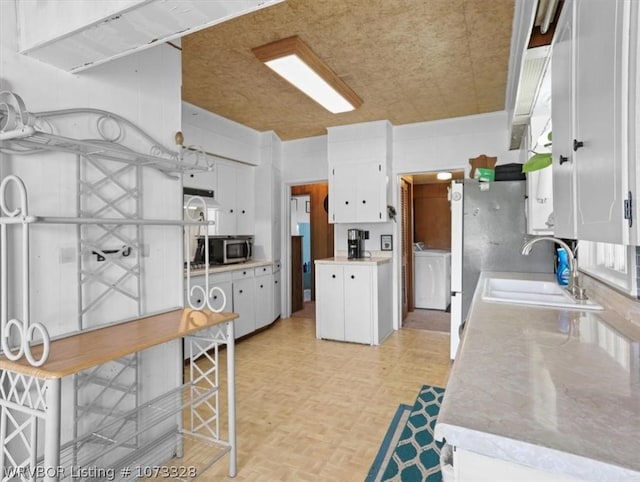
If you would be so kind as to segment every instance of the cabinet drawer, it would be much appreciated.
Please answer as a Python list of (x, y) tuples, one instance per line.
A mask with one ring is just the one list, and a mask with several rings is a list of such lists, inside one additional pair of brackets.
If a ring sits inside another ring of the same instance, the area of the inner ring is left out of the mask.
[(233, 280), (238, 280), (255, 277), (254, 276), (254, 269), (252, 268), (245, 268), (247, 269), (236, 270), (232, 272), (232, 276)]
[(270, 265), (266, 266), (256, 267), (254, 271), (256, 277), (259, 276), (267, 275), (272, 274), (273, 270), (273, 269), (272, 265)]

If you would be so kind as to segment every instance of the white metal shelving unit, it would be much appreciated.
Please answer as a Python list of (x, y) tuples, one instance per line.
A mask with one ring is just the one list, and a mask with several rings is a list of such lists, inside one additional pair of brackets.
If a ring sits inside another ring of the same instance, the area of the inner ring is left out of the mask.
[[(0, 95), (0, 152), (12, 155), (25, 155), (48, 151), (75, 154), (77, 164), (77, 217), (40, 217), (29, 215), (26, 186), (17, 176), (7, 176), (0, 186), (0, 207), (2, 286), (2, 351), (9, 361), (20, 364), (24, 356), (30, 366), (46, 369), (51, 344), (46, 326), (29, 322), (29, 229), (35, 224), (72, 224), (77, 226), (78, 279), (78, 332), (100, 328), (88, 316), (92, 309), (107, 300), (134, 303), (138, 318), (145, 316), (142, 280), (143, 226), (173, 226), (206, 225), (210, 222), (144, 219), (142, 199), (142, 168), (153, 168), (172, 178), (179, 172), (213, 169), (204, 156), (190, 148), (175, 153), (166, 149), (132, 123), (117, 115), (94, 109), (76, 109), (30, 114), (19, 96), (3, 91)], [(104, 470), (147, 462), (157, 465), (163, 454), (182, 456), (185, 433), (219, 445), (218, 366), (218, 344), (227, 344), (229, 358), (233, 356), (233, 323), (227, 320), (225, 327), (199, 337), (189, 336), (191, 381), (185, 387), (147, 403), (140, 399), (139, 350), (129, 351), (122, 356), (74, 372), (74, 439), (60, 448), (60, 379), (5, 366), (0, 375), (0, 467), (5, 467), (2, 480), (14, 477), (24, 480), (58, 480), (61, 476), (79, 478), (71, 469), (91, 464)], [(22, 319), (9, 316), (8, 228), (11, 224), (21, 226)], [(99, 140), (74, 139), (54, 134), (53, 120), (77, 115), (94, 118)], [(229, 360), (229, 439), (219, 456), (231, 451), (229, 475), (235, 475), (235, 418), (233, 378), (233, 360)], [(149, 438), (155, 426), (154, 414), (176, 415), (176, 428)], [(137, 152), (121, 144), (126, 133), (150, 144), (149, 154)], [(205, 290), (202, 306), (192, 308), (212, 308), (211, 297), (218, 288), (210, 287), (207, 274), (205, 287), (192, 286), (188, 271), (187, 284), (189, 290)], [(191, 412), (189, 430), (184, 430), (178, 414), (187, 406)], [(38, 422), (45, 421), (44, 451), (38, 452)], [(11, 210), (6, 199), (10, 186), (17, 192), (18, 206)], [(92, 254), (105, 263), (99, 266), (87, 260)], [(206, 352), (213, 341), (216, 347), (213, 357)], [(208, 368), (203, 370), (194, 362), (198, 357)], [(199, 384), (207, 386), (203, 394), (196, 395)], [(11, 343), (11, 331), (17, 334), (17, 346)], [(42, 343), (39, 349), (31, 346), (37, 338)], [(196, 198), (189, 202), (205, 204)], [(202, 409), (213, 415), (202, 416)], [(187, 403), (177, 403), (183, 397)]]

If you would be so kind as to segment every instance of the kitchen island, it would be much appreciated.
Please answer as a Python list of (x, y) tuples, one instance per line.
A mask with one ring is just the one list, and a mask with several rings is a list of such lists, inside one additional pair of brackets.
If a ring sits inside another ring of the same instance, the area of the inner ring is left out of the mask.
[(393, 330), (391, 271), (392, 265), (390, 257), (371, 257), (352, 260), (344, 256), (315, 260), (316, 312), (316, 338), (376, 345), (380, 345)]
[(491, 277), (544, 280), (554, 279), (549, 275), (512, 273), (482, 273), (471, 307), (462, 342), (453, 367), (435, 430), (436, 439), (454, 446), (454, 472), (456, 481), (514, 480), (523, 481), (591, 481), (640, 481), (640, 360), (639, 353), (640, 329), (609, 310), (591, 312), (487, 302), (482, 299), (484, 280)]

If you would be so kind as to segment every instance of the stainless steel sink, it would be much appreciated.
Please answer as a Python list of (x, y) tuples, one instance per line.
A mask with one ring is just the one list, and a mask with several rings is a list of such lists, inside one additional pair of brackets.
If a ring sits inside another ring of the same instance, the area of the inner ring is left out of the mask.
[(602, 306), (590, 300), (576, 300), (565, 290), (556, 283), (551, 281), (544, 281), (498, 278), (487, 278), (482, 293), (482, 299), (486, 301), (505, 303), (531, 305), (578, 310), (603, 310)]

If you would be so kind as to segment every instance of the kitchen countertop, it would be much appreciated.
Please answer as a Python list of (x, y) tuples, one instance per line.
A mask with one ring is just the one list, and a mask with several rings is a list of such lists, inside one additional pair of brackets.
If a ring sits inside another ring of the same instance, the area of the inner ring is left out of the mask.
[(607, 310), (586, 312), (487, 302), (481, 299), (481, 288), (488, 277), (550, 280), (553, 275), (510, 273), (482, 273), (470, 310), (463, 340), (454, 363), (435, 430), (436, 439), (479, 454), (586, 481), (640, 481), (640, 328), (629, 323), (618, 323)]
[[(271, 265), (273, 264), (273, 261), (267, 260), (259, 260), (257, 261), (252, 261), (241, 263), (237, 263), (225, 265), (215, 265), (210, 267), (209, 270), (210, 275), (232, 271), (247, 269)], [(205, 275), (206, 271), (205, 269), (198, 269), (196, 270), (191, 270), (190, 276), (201, 276)], [(187, 273), (185, 269), (184, 275), (186, 276)]]
[(367, 265), (377, 265), (386, 263), (391, 262), (392, 257), (372, 257), (356, 259), (349, 259), (345, 256), (334, 256), (336, 257), (315, 260), (315, 264), (342, 264), (349, 263)]

